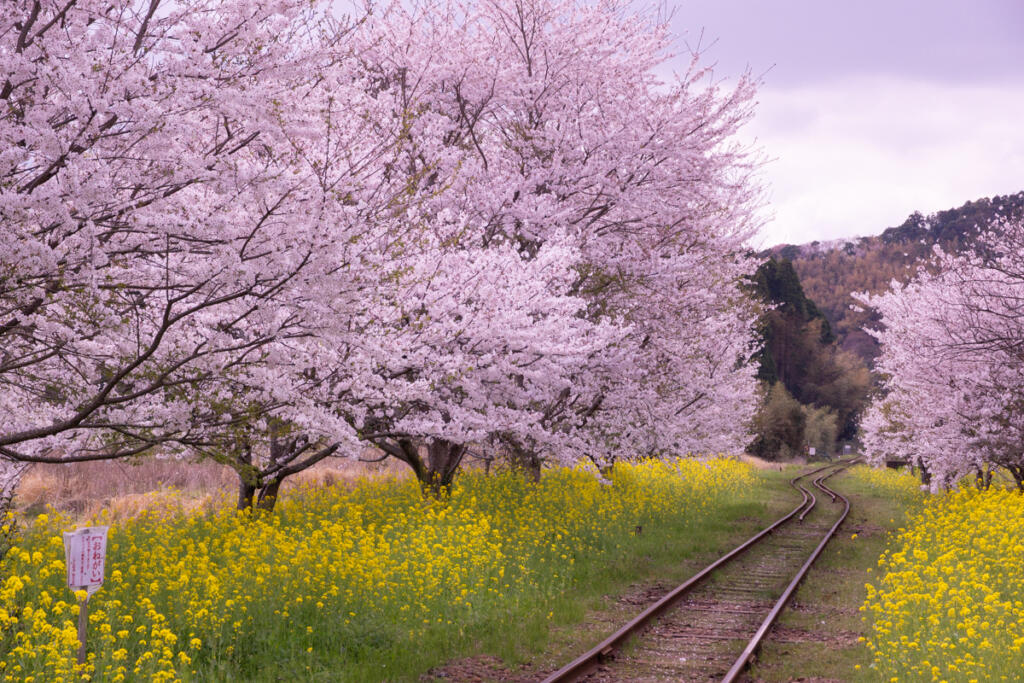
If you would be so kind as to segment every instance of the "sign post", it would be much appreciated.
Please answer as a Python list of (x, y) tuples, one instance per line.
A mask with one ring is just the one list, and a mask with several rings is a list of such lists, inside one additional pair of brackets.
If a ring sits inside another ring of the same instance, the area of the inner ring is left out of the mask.
[(86, 590), (86, 597), (79, 602), (79, 617), (78, 626), (79, 648), (77, 654), (78, 664), (84, 664), (86, 659), (86, 637), (88, 621), (88, 599), (101, 587), (104, 578), (105, 560), (108, 527), (87, 527), (63, 533), (68, 583), (69, 589), (73, 591)]

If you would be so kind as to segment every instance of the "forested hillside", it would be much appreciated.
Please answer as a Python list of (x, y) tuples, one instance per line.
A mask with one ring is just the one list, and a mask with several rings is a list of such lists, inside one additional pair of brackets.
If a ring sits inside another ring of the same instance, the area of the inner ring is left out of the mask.
[(770, 258), (760, 266), (753, 278), (751, 292), (768, 307), (758, 325), (763, 346), (755, 357), (758, 364), (758, 378), (763, 384), (765, 398), (755, 421), (756, 438), (749, 448), (763, 458), (788, 457), (813, 447), (821, 454), (831, 453), (836, 440), (854, 438), (860, 413), (867, 401), (870, 387), (869, 371), (858, 357), (839, 348), (829, 323), (812, 300), (807, 297), (792, 263), (785, 259)]
[(955, 252), (971, 242), (979, 229), (990, 225), (1000, 216), (1010, 218), (1024, 215), (1024, 191), (1015, 194), (969, 201), (959, 207), (927, 215), (915, 211), (901, 225), (887, 229), (879, 235), (832, 242), (814, 242), (803, 245), (780, 245), (768, 250), (773, 257), (791, 260), (807, 295), (825, 315), (841, 347), (860, 356), (869, 363), (878, 354), (878, 345), (862, 328), (873, 321), (871, 313), (852, 310), (850, 292), (863, 291), (874, 293), (886, 290), (893, 279), (907, 281), (938, 245), (945, 251)]

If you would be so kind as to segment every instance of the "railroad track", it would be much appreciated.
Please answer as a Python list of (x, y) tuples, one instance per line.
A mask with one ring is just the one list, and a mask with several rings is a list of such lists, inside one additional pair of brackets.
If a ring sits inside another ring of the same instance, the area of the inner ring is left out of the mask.
[[(661, 598), (602, 642), (545, 679), (543, 683), (627, 681), (735, 681), (741, 676), (770, 628), (849, 511), (849, 501), (828, 487), (825, 480), (856, 463), (856, 459), (826, 465), (795, 477), (789, 482), (803, 497), (799, 505), (765, 529), (727, 553)], [(827, 496), (833, 503), (841, 503), (841, 512), (833, 506), (817, 506), (818, 498)]]

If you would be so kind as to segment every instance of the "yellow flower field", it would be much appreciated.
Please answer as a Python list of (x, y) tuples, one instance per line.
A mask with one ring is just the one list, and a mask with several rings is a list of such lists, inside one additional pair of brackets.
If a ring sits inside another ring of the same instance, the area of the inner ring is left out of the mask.
[(872, 630), (867, 644), (873, 655), (875, 668), (885, 681), (1019, 681), (1024, 675), (1024, 496), (1014, 491), (993, 489), (983, 493), (967, 486), (961, 491), (936, 498), (928, 503), (895, 538), (878, 563), (883, 575), (877, 585), (867, 584), (868, 597), (863, 607)]
[[(635, 527), (691, 529), (745, 496), (755, 478), (748, 467), (729, 459), (618, 465), (611, 487), (584, 470), (554, 470), (534, 486), (513, 475), (463, 474), (448, 501), (424, 500), (415, 481), (365, 481), (350, 489), (335, 486), (286, 494), (273, 514), (255, 518), (226, 509), (211, 515), (166, 505), (129, 520), (111, 522), (105, 586), (89, 602), (89, 661), (81, 671), (74, 664), (78, 604), (66, 587), (61, 532), (73, 527), (69, 520), (52, 514), (40, 516), (19, 531), (0, 571), (0, 675), (11, 681), (130, 680), (201, 680), (258, 679), (271, 670), (293, 672), (299, 678), (350, 679), (415, 677), (416, 653), (432, 652), (440, 660), (471, 647), (485, 634), (516, 623), (545, 625), (551, 600), (585, 581), (602, 560), (635, 540)], [(109, 523), (103, 515), (89, 523)]]
[(886, 497), (906, 503), (917, 503), (924, 497), (919, 479), (905, 469), (878, 468), (860, 465), (848, 470), (851, 476), (871, 489), (885, 495)]

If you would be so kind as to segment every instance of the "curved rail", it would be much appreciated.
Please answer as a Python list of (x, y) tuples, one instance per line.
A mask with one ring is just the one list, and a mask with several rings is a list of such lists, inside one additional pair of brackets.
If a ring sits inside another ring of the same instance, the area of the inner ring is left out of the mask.
[(796, 517), (801, 522), (817, 503), (813, 493), (800, 484), (800, 480), (831, 469), (833, 473), (821, 476), (813, 483), (829, 495), (837, 495), (819, 486), (819, 482), (852, 465), (854, 461), (844, 463), (831, 463), (792, 478), (788, 483), (802, 493), (803, 499), (794, 509), (707, 566), (671, 591), (591, 649), (546, 678), (542, 683), (562, 683), (579, 679), (605, 662), (629, 638), (666, 610), (715, 571), (740, 555), (787, 522)]
[(844, 505), (844, 510), (798, 571), (759, 628), (723, 679), (721, 683), (733, 683), (749, 664), (767, 633), (785, 607), (810, 568), (848, 515), (850, 508), (849, 500), (826, 486), (824, 481), (854, 464), (857, 458), (825, 475), (820, 476), (813, 481), (814, 486), (830, 496), (833, 503), (840, 499)]

